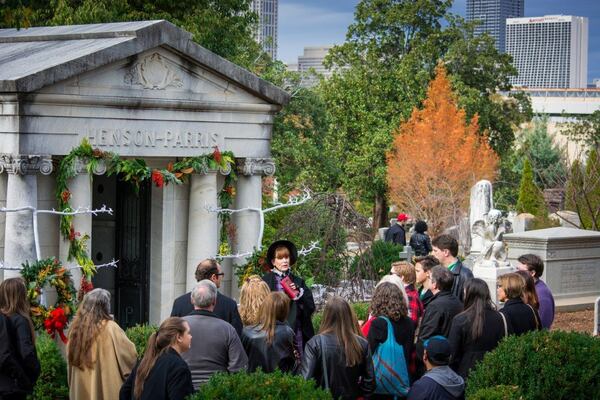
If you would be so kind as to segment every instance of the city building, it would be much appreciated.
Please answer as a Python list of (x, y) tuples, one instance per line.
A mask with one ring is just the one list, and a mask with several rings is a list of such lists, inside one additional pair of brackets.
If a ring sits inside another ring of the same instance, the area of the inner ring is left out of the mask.
[(252, 10), (258, 14), (259, 23), (255, 32), (255, 38), (262, 46), (265, 52), (270, 55), (273, 60), (277, 59), (278, 33), (278, 0), (252, 0)]
[(512, 56), (514, 65), (518, 72), (518, 76), (511, 78), (512, 85), (536, 88), (585, 88), (587, 84), (588, 30), (588, 19), (584, 17), (555, 15), (539, 17), (515, 18), (506, 20), (506, 52)]
[(324, 46), (313, 46), (305, 47), (304, 50), (303, 55), (298, 57), (297, 67), (297, 71), (305, 74), (306, 78), (303, 82), (303, 86), (309, 87), (315, 85), (318, 80), (317, 76), (308, 74), (312, 71), (327, 78), (327, 77), (331, 76), (331, 71), (325, 68), (323, 62), (329, 51), (334, 46), (330, 45), (326, 45)]
[(524, 0), (467, 0), (467, 20), (470, 21), (478, 20), (482, 23), (475, 29), (475, 33), (479, 35), (485, 32), (489, 33), (496, 40), (496, 47), (500, 52), (505, 52), (505, 38), (506, 18), (524, 17)]

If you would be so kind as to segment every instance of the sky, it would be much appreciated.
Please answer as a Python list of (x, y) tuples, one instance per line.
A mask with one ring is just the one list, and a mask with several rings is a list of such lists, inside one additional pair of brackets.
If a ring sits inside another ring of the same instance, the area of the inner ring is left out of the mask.
[[(278, 58), (285, 62), (297, 63), (297, 56), (302, 55), (304, 46), (313, 46), (343, 43), (348, 26), (353, 22), (354, 9), (359, 0), (279, 0), (278, 53)], [(525, 16), (528, 17), (557, 14), (583, 16), (589, 18), (588, 79), (589, 83), (595, 78), (600, 78), (600, 0), (525, 0)], [(466, 0), (455, 0), (452, 9), (454, 13), (466, 16)]]

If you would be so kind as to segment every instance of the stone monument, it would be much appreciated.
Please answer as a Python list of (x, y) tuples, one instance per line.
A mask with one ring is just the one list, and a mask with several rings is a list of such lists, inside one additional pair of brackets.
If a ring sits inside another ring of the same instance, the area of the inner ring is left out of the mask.
[(600, 294), (600, 232), (564, 227), (551, 228), (504, 235), (504, 240), (508, 248), (508, 260), (514, 264), (520, 255), (528, 253), (536, 254), (545, 262), (545, 268), (542, 278), (552, 291), (557, 307), (569, 308), (574, 309), (593, 304), (595, 300)]
[(487, 180), (480, 180), (472, 187), (470, 197), (469, 227), (471, 231), (471, 241), (470, 254), (474, 256), (478, 255), (483, 250), (484, 242), (481, 236), (473, 233), (473, 226), (480, 221), (485, 221), (486, 216), (493, 207), (493, 195), (491, 182)]

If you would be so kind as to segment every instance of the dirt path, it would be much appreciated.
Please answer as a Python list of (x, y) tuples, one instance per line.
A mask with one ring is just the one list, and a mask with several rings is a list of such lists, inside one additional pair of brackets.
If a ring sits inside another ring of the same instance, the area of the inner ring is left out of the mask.
[(558, 330), (584, 332), (591, 334), (593, 333), (593, 326), (594, 320), (593, 311), (593, 307), (585, 310), (573, 312), (560, 312), (556, 314), (554, 322), (552, 326), (552, 330)]

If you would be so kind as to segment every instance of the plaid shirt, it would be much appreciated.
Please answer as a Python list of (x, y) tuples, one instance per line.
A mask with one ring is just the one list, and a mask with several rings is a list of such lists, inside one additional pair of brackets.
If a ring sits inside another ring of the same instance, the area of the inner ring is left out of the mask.
[(418, 325), (419, 321), (423, 315), (424, 311), (423, 305), (419, 297), (418, 293), (413, 284), (411, 284), (404, 287), (407, 295), (408, 301), (409, 315), (411, 319), (415, 324), (415, 328)]

